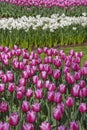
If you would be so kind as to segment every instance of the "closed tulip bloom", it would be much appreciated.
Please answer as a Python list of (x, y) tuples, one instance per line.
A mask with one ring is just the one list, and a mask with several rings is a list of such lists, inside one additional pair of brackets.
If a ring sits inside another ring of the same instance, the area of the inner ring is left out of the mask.
[(66, 102), (66, 106), (68, 107), (72, 107), (74, 105), (74, 101), (73, 97), (69, 97), (71, 96), (67, 97)]
[(53, 73), (54, 80), (55, 78), (56, 80), (60, 78), (61, 72), (60, 74), (60, 70), (56, 69), (55, 69)]
[(71, 67), (73, 71), (79, 71), (80, 67), (80, 65), (76, 63), (72, 63)]
[(86, 82), (84, 80), (80, 80), (80, 83), (79, 84), (81, 88), (84, 88), (86, 86)]
[(0, 84), (0, 92), (3, 92), (5, 89), (5, 84), (1, 83)]
[(8, 81), (9, 82), (13, 82), (14, 80), (14, 75), (11, 71), (7, 71), (6, 74)]
[(67, 130), (65, 126), (63, 125), (62, 125), (58, 127), (57, 130)]
[(31, 98), (33, 96), (33, 92), (31, 88), (29, 88), (27, 89), (25, 94), (27, 98)]
[(81, 71), (82, 76), (87, 76), (87, 67), (83, 67), (82, 66)]
[(60, 108), (55, 108), (53, 112), (53, 117), (54, 119), (59, 121), (62, 117), (63, 115), (63, 114)]
[(48, 91), (47, 95), (47, 99), (51, 102), (55, 101), (54, 100), (54, 96), (55, 92), (53, 91)]
[(22, 99), (24, 94), (20, 91), (17, 91), (16, 96), (17, 94), (17, 99), (20, 100)]
[(0, 130), (4, 129), (3, 128), (3, 124), (5, 123), (1, 122), (0, 123)]
[(15, 89), (15, 84), (13, 83), (9, 83), (8, 86), (8, 91), (11, 93), (13, 93)]
[(17, 126), (19, 122), (20, 119), (18, 114), (19, 113), (15, 112), (11, 114), (9, 120), (9, 124), (12, 126)]
[(8, 104), (4, 101), (3, 100), (0, 104), (0, 111), (4, 113), (4, 112), (8, 111)]
[(37, 102), (32, 105), (32, 110), (36, 112), (40, 112), (41, 108), (41, 107), (40, 103), (37, 103)]
[(56, 89), (56, 87), (54, 83), (50, 83), (48, 89), (50, 91), (55, 91)]
[(1, 79), (4, 73), (1, 69), (0, 71), (0, 77)]
[(64, 70), (65, 75), (66, 74), (70, 72), (70, 68), (66, 66), (65, 66), (63, 72)]
[(54, 102), (56, 103), (60, 103), (62, 100), (62, 94), (59, 92), (55, 92), (54, 97)]
[(23, 71), (22, 74), (22, 78), (28, 79), (29, 75), (28, 77), (28, 72), (27, 71)]
[(34, 93), (36, 98), (38, 99), (42, 99), (44, 95), (43, 90), (42, 89), (38, 89), (34, 91), (36, 92)]
[(36, 75), (32, 77), (34, 78), (32, 79), (34, 84), (36, 84), (39, 79), (40, 78)]
[(74, 84), (74, 85), (71, 90), (72, 96), (78, 97), (79, 96), (80, 86), (79, 84)]
[(74, 77), (75, 80), (80, 80), (81, 76), (81, 72), (79, 71), (77, 72), (75, 72)]
[(70, 50), (70, 55), (74, 56), (75, 54), (74, 50)]
[(26, 82), (25, 78), (20, 78), (18, 83), (20, 84), (18, 85), (26, 86)]
[(41, 78), (45, 80), (47, 77), (47, 72), (46, 71), (42, 71), (41, 74)]
[(37, 49), (38, 54), (40, 54), (44, 51), (40, 48)]
[(25, 122), (22, 127), (22, 130), (34, 130), (34, 125), (30, 123), (27, 123)]
[(21, 106), (22, 111), (26, 113), (27, 112), (30, 110), (30, 106), (29, 102), (25, 100), (25, 101), (22, 102), (22, 108)]
[(81, 89), (82, 91), (82, 93), (83, 97), (87, 97), (87, 88), (85, 87)]
[(44, 53), (47, 53), (48, 47), (44, 47), (43, 50)]
[(83, 56), (83, 52), (79, 52), (78, 55), (81, 59)]
[(13, 63), (14, 69), (19, 69), (19, 65), (20, 66), (18, 61), (16, 61)]
[(74, 121), (71, 121), (73, 122), (70, 122), (70, 130), (79, 130), (79, 126), (78, 122)]
[(58, 103), (56, 107), (56, 108), (61, 109), (62, 113), (64, 113), (65, 109), (64, 103), (62, 102), (60, 103)]
[(40, 71), (44, 71), (44, 65), (43, 64), (39, 64), (39, 66), (38, 66)]
[(42, 122), (40, 126), (40, 130), (52, 130), (50, 123), (46, 122)]
[(10, 130), (10, 124), (6, 122), (4, 122), (2, 126), (2, 129), (0, 129), (1, 130)]
[(54, 59), (54, 64), (56, 67), (60, 67), (62, 64), (62, 63), (61, 59), (57, 58)]
[(8, 82), (7, 74), (6, 76), (5, 73), (2, 77), (2, 82), (4, 83)]
[(73, 76), (69, 73), (68, 72), (65, 78), (69, 85), (70, 84), (74, 84), (75, 81), (74, 76)]
[(66, 93), (66, 86), (64, 84), (60, 84), (58, 87), (58, 91), (62, 93), (62, 94)]
[(43, 86), (43, 84), (41, 80), (38, 80), (36, 84), (36, 88), (39, 89), (41, 89)]
[(46, 80), (44, 84), (44, 88), (48, 89), (49, 88), (50, 82), (49, 80)]
[(28, 111), (26, 117), (27, 122), (32, 123), (34, 123), (36, 120), (36, 112), (32, 110), (30, 111)]
[(87, 108), (87, 107), (86, 103), (81, 103), (79, 106), (79, 111), (82, 113), (86, 112)]

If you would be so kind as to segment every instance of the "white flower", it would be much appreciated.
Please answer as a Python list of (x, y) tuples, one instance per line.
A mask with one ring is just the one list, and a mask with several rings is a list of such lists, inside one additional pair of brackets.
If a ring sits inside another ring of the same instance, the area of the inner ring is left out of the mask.
[(76, 31), (74, 30), (78, 29), (76, 27), (72, 27), (72, 30)]

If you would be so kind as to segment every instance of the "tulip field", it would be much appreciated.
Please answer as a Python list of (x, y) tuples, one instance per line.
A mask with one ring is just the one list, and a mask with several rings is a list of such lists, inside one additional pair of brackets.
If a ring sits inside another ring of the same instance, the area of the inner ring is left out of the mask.
[(0, 0), (0, 130), (87, 130), (87, 0)]

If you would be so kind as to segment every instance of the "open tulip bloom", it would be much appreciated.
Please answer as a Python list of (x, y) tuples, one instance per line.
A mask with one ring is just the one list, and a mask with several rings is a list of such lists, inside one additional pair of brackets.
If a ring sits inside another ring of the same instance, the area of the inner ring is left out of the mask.
[[(72, 49), (68, 55), (65, 54), (63, 50), (58, 50), (54, 48), (50, 48), (46, 47), (42, 48), (39, 48), (35, 51), (29, 52), (25, 49), (21, 49), (16, 44), (12, 49), (5, 47), (0, 46), (0, 130), (20, 130), (18, 129), (25, 130), (80, 130), (87, 129), (86, 116), (87, 118), (87, 87), (86, 82), (87, 84), (87, 60), (82, 67), (81, 65), (80, 67), (80, 63), (82, 56), (83, 58), (83, 53), (81, 52), (75, 52)], [(3, 62), (5, 58), (7, 62)]]

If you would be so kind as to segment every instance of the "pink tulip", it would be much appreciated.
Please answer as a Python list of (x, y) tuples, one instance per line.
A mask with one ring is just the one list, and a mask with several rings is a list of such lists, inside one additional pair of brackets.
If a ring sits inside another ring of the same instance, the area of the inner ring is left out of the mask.
[(54, 97), (54, 102), (56, 103), (60, 103), (62, 100), (62, 94), (59, 92), (55, 92)]
[(18, 114), (19, 113), (15, 112), (11, 114), (9, 120), (9, 124), (12, 126), (17, 126), (19, 122), (20, 119)]
[(87, 107), (86, 103), (81, 103), (79, 107), (79, 111), (82, 113), (86, 112), (87, 108)]
[(30, 106), (29, 102), (25, 100), (25, 101), (22, 102), (22, 111), (26, 113), (27, 112), (30, 110)]
[(42, 89), (38, 89), (34, 91), (36, 92), (34, 93), (36, 98), (38, 99), (42, 99), (44, 95), (43, 90)]
[(50, 91), (55, 91), (56, 89), (56, 87), (54, 83), (50, 83), (48, 89)]
[(20, 84), (18, 85), (26, 86), (26, 79), (24, 78), (20, 78), (18, 82)]
[(40, 103), (37, 103), (37, 102), (32, 105), (32, 110), (36, 112), (40, 112), (41, 108), (41, 107)]
[(3, 100), (0, 104), (0, 111), (4, 113), (4, 112), (8, 111), (8, 104), (4, 101)]
[(71, 96), (67, 97), (66, 102), (66, 106), (68, 107), (72, 107), (74, 105), (74, 101), (73, 97), (69, 97)]
[(0, 84), (0, 92), (3, 92), (5, 89), (5, 84), (1, 83)]
[(37, 89), (41, 89), (43, 86), (43, 84), (41, 80), (37, 80), (36, 87)]
[(54, 79), (58, 80), (59, 79), (61, 74), (60, 71), (61, 70), (55, 69), (53, 73), (53, 75)]
[(87, 87), (86, 86), (86, 82), (84, 80), (80, 80), (80, 83), (79, 84), (81, 88)]
[(47, 95), (47, 99), (51, 102), (55, 101), (54, 100), (54, 96), (55, 92), (53, 91), (48, 91)]
[(54, 119), (59, 121), (62, 117), (63, 115), (62, 111), (60, 110), (62, 109), (56, 108), (55, 108), (53, 112), (53, 117)]
[(72, 96), (78, 97), (79, 96), (80, 86), (79, 84), (74, 84), (74, 85), (71, 90)]
[(73, 121), (71, 122), (70, 123), (70, 130), (79, 130), (79, 127), (78, 122), (74, 121)]
[(32, 110), (30, 111), (28, 111), (26, 117), (27, 122), (32, 123), (34, 123), (36, 120), (36, 112)]
[(52, 130), (50, 123), (46, 122), (42, 122), (40, 126), (40, 130)]
[(66, 93), (66, 86), (64, 84), (60, 84), (58, 88), (58, 91), (62, 93), (62, 94), (65, 93)]
[(22, 127), (22, 130), (34, 130), (34, 125), (30, 123), (27, 123), (25, 122)]
[(8, 91), (12, 93), (14, 92), (15, 88), (15, 84), (13, 83), (9, 83), (8, 86)]
[(41, 74), (41, 78), (45, 80), (47, 77), (47, 72), (46, 71), (42, 71)]
[(65, 126), (63, 125), (62, 125), (58, 127), (57, 130), (67, 130)]
[(27, 89), (25, 94), (27, 98), (31, 98), (33, 96), (33, 92), (31, 88), (29, 88)]

